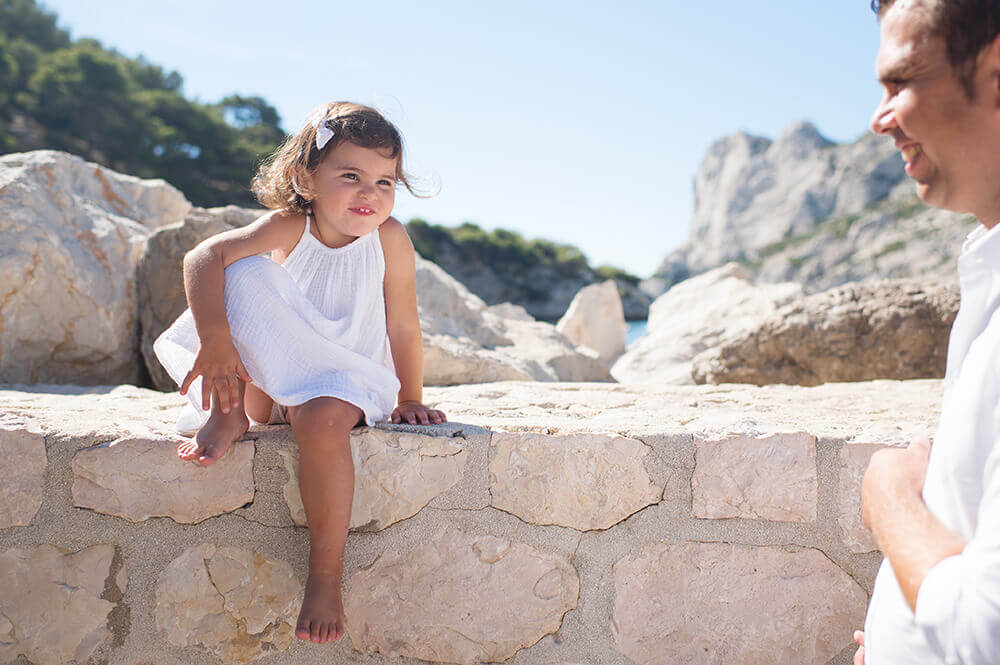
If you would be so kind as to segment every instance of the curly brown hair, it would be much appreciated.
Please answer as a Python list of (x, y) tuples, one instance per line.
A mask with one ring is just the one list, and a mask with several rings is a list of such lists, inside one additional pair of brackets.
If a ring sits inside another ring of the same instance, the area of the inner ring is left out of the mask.
[[(980, 53), (1000, 35), (1000, 3), (995, 0), (921, 0), (921, 8), (926, 10), (929, 18), (929, 27), (932, 33), (943, 38), (945, 42), (949, 61), (967, 95), (971, 99), (975, 97), (974, 81), (977, 69), (977, 59)], [(871, 0), (872, 9), (880, 19), (895, 4), (897, 0)]]
[[(251, 184), (255, 196), (264, 207), (290, 213), (307, 212), (311, 201), (298, 185), (307, 174), (313, 174), (329, 152), (344, 142), (362, 147), (375, 149), (396, 160), (395, 179), (416, 196), (423, 196), (414, 189), (411, 178), (403, 169), (403, 141), (396, 127), (373, 108), (352, 102), (333, 102), (321, 106), (314, 110), (297, 134), (290, 136), (269, 156), (262, 162)], [(333, 132), (333, 136), (320, 151), (316, 146), (316, 136), (320, 121)]]

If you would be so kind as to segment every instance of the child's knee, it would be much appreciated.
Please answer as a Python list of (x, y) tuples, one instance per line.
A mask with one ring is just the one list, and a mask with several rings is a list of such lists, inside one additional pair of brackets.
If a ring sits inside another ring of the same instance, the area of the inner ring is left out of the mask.
[(309, 401), (302, 405), (290, 409), (290, 419), (294, 429), (330, 431), (343, 431), (348, 432), (363, 418), (363, 413), (360, 408), (346, 401), (331, 397), (320, 397)]

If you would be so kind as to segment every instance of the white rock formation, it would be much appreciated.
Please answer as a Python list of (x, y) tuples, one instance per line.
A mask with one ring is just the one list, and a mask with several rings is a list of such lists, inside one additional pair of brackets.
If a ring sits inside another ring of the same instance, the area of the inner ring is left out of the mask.
[(507, 380), (568, 381), (610, 381), (610, 375), (595, 353), (576, 348), (550, 324), (524, 319), (519, 316), (504, 318), (488, 308), (483, 301), (433, 263), (417, 258), (416, 282), (424, 348), (424, 385), (449, 385)]
[(612, 279), (602, 283), (586, 286), (577, 293), (566, 312), (556, 325), (557, 330), (567, 337), (573, 344), (586, 346), (598, 352), (600, 358), (610, 366), (625, 352), (626, 326), (622, 304), (616, 284)]
[(537, 433), (514, 433), (496, 432), (491, 439), (491, 460), (489, 465), (491, 504), (532, 524), (556, 524), (580, 530), (606, 529), (648, 505), (659, 501), (663, 490), (653, 483), (643, 465), (643, 460), (650, 448), (638, 440), (603, 434), (553, 436)]
[(355, 649), (364, 652), (465, 665), (506, 660), (518, 650), (559, 629), (564, 613), (576, 607), (581, 581), (569, 561), (526, 544), (486, 535), (471, 535), (450, 527), (428, 538), (424, 544), (409, 552), (387, 550), (371, 566), (350, 576), (345, 602), (347, 632)]
[(861, 138), (851, 143), (831, 144), (809, 123), (796, 123), (787, 128), (776, 141), (740, 133), (716, 141), (707, 151), (695, 182), (696, 201), (688, 244), (667, 256), (654, 277), (642, 283), (651, 295), (660, 295), (668, 285), (736, 259), (749, 264), (758, 282), (800, 281), (810, 294), (849, 282), (880, 278), (951, 276), (963, 239), (976, 223), (972, 216), (937, 210), (920, 202), (892, 140), (857, 129)]
[(73, 553), (49, 544), (35, 547), (10, 549), (0, 553), (0, 662), (14, 662), (21, 653), (36, 665), (60, 665), (71, 662), (86, 662), (95, 649), (110, 636), (106, 619), (116, 604), (102, 598), (110, 574), (115, 548), (109, 545), (95, 545)]
[(747, 271), (738, 264), (731, 263), (675, 285), (651, 305), (646, 335), (635, 342), (611, 369), (612, 377), (624, 383), (692, 384), (692, 360), (702, 351), (720, 344), (724, 339), (748, 329), (760, 319), (802, 295), (802, 287), (796, 284), (753, 285)]
[(535, 321), (534, 317), (522, 306), (509, 302), (505, 302), (487, 307), (488, 311), (498, 316), (502, 319), (510, 319), (524, 321)]
[[(352, 457), (355, 469), (355, 483), (350, 528), (371, 531), (381, 530), (396, 522), (413, 516), (432, 500), (452, 487), (461, 479), (468, 456), (463, 438), (420, 435), (406, 432), (388, 432), (380, 429), (362, 428), (351, 433)], [(297, 445), (280, 450), (289, 477), (282, 491), (294, 524), (307, 525), (299, 484), (299, 453)]]
[(40, 428), (34, 424), (0, 420), (0, 529), (29, 525), (42, 504), (47, 460), (45, 441)]
[(692, 542), (672, 545), (657, 543), (644, 546), (637, 555), (626, 557), (613, 565), (615, 596), (611, 627), (618, 650), (638, 665), (770, 665), (777, 663), (824, 665), (844, 648), (844, 637), (863, 624), (868, 596), (854, 580), (818, 550), (792, 547), (754, 547), (733, 544)]
[(138, 382), (135, 270), (144, 237), (154, 228), (182, 219), (191, 206), (180, 192), (161, 180), (145, 180), (123, 175), (68, 154), (46, 150), (0, 156), (0, 233), (4, 246), (0, 266), (0, 382), (17, 383), (55, 382), (97, 384)]
[(168, 641), (181, 647), (196, 646), (206, 649), (227, 663), (245, 664), (269, 654), (286, 650), (293, 639), (294, 627), (301, 598), (302, 585), (287, 562), (270, 560), (247, 550), (205, 544), (188, 549), (166, 567), (160, 575), (155, 590), (155, 620), (157, 629), (164, 632)]
[(692, 221), (688, 265), (703, 270), (740, 257), (740, 252), (773, 244), (808, 228), (821, 219), (856, 213), (889, 196), (894, 187), (908, 187), (902, 161), (890, 141), (870, 134), (851, 144), (835, 145), (820, 135), (813, 125), (801, 121), (790, 126), (774, 141), (742, 133), (721, 139), (708, 149), (695, 182), (695, 209)]
[(254, 495), (253, 465), (254, 447), (251, 442), (237, 441), (218, 462), (206, 467), (176, 457), (176, 445), (180, 439), (165, 441), (147, 438), (125, 438), (78, 451), (72, 460), (74, 505), (138, 522), (154, 516), (165, 516), (182, 523), (197, 523), (210, 517), (231, 511), (251, 501)]

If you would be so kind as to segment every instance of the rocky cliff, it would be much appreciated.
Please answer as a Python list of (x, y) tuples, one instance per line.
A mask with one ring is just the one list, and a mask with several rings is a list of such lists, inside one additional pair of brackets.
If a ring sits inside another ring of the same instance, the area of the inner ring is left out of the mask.
[(963, 237), (975, 226), (972, 217), (933, 210), (920, 202), (891, 141), (868, 133), (853, 143), (837, 144), (826, 139), (809, 123), (796, 123), (785, 130), (776, 140), (740, 133), (721, 139), (708, 148), (695, 182), (695, 206), (688, 243), (668, 256), (654, 276), (643, 285), (652, 293), (661, 293), (672, 284), (733, 260), (743, 263), (760, 282), (799, 281), (809, 293), (848, 282), (874, 278), (952, 274)]

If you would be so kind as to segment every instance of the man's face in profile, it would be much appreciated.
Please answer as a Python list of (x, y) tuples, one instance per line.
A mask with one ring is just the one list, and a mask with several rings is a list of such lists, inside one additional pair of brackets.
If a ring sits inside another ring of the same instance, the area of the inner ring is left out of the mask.
[(971, 100), (948, 60), (945, 41), (931, 30), (929, 5), (937, 0), (899, 0), (882, 16), (880, 48), (876, 63), (877, 74), (884, 91), (884, 96), (872, 120), (872, 131), (892, 137), (906, 164), (906, 172), (917, 182), (917, 192), (921, 199), (934, 206), (956, 211), (974, 213), (983, 208), (984, 197), (996, 197), (1000, 156), (995, 149), (997, 137), (990, 135), (992, 118), (990, 112), (989, 76), (983, 71), (976, 71), (974, 96)]

